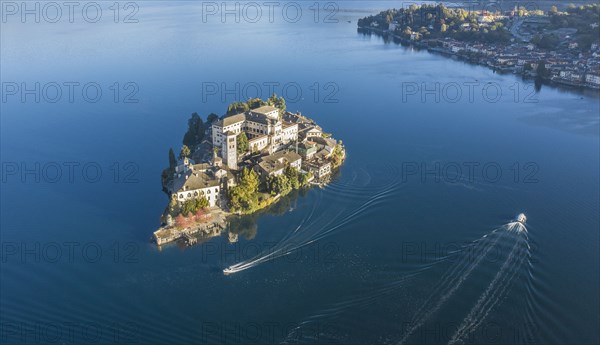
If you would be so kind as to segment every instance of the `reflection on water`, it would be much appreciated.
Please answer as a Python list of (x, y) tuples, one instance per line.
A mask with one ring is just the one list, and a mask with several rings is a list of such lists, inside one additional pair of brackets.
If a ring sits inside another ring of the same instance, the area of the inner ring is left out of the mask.
[[(296, 227), (288, 233), (267, 252), (263, 252), (252, 258), (229, 266), (224, 272), (231, 274), (255, 267), (260, 264), (283, 257), (318, 242), (340, 230), (346, 225), (354, 221), (371, 209), (376, 208), (392, 198), (400, 187), (400, 172), (397, 166), (387, 166), (383, 173), (389, 173), (388, 179), (377, 179), (378, 183), (386, 181), (382, 184), (374, 184), (367, 172), (367, 182), (363, 184), (357, 184), (358, 173), (353, 174), (352, 180), (343, 182), (334, 181), (326, 185), (311, 209)], [(348, 204), (338, 211), (332, 201), (338, 199), (351, 199), (353, 204)], [(276, 207), (273, 212), (285, 212), (291, 204), (287, 202), (283, 207)], [(315, 213), (318, 208), (319, 212)]]

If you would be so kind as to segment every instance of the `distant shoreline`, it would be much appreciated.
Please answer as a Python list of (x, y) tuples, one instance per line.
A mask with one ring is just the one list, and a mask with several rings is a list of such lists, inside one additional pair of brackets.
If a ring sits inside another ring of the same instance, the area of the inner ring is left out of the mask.
[[(384, 37), (388, 36), (393, 38), (396, 44), (418, 48), (433, 54), (441, 55), (455, 58), (468, 64), (486, 67), (500, 74), (511, 75), (509, 74), (521, 76), (525, 80), (534, 80), (544, 85), (554, 87), (558, 89), (572, 91), (578, 91), (587, 95), (591, 92), (593, 95), (600, 96), (600, 87), (595, 87), (584, 84), (579, 85), (572, 83), (564, 82), (548, 79), (537, 78), (533, 75), (529, 75), (520, 71), (513, 69), (503, 69), (498, 66), (493, 66), (483, 63), (475, 62), (470, 57), (463, 54), (455, 53), (448, 49), (440, 47), (430, 47), (429, 42), (434, 40), (424, 40), (417, 42), (409, 40), (388, 31), (372, 27), (358, 26), (357, 31), (362, 31), (375, 34), (380, 37)], [(459, 42), (467, 45), (470, 42), (463, 42), (455, 40), (448, 40), (454, 42)]]

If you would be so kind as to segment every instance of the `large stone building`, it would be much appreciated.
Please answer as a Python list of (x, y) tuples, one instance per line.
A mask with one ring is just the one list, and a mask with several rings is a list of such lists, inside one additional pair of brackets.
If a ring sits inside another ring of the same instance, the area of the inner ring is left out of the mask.
[[(200, 152), (195, 152), (193, 157), (207, 163), (197, 164), (191, 159), (185, 158), (173, 169), (171, 178), (165, 181), (165, 187), (173, 200), (181, 207), (186, 201), (205, 197), (210, 207), (218, 207), (228, 211), (227, 198), (227, 191), (238, 183), (242, 169), (251, 169), (257, 173), (264, 182), (268, 177), (283, 175), (288, 167), (298, 170), (302, 174), (309, 174), (308, 182), (314, 177), (319, 179), (331, 174), (333, 166), (331, 157), (338, 143), (330, 137), (312, 120), (298, 113), (294, 114), (289, 112), (283, 114), (275, 107), (265, 106), (253, 110), (221, 119), (211, 125), (213, 151), (212, 160), (209, 161), (210, 144), (204, 145)], [(253, 153), (239, 155), (239, 136), (243, 132), (248, 138), (248, 151)], [(159, 244), (173, 239), (167, 235), (160, 237), (155, 235)]]
[[(185, 158), (175, 169), (172, 181), (166, 186), (172, 198), (181, 204), (188, 200), (203, 197), (207, 199), (210, 207), (222, 207), (221, 202), (225, 197), (227, 189), (236, 184), (236, 170), (247, 167), (255, 170), (262, 179), (283, 174), (287, 166), (301, 171), (312, 172), (315, 177), (321, 177), (331, 173), (331, 165), (329, 159), (336, 144), (335, 140), (323, 137), (322, 129), (312, 120), (301, 115), (287, 112), (281, 116), (277, 107), (264, 106), (253, 110), (224, 118), (213, 123), (211, 128), (213, 148), (220, 148), (220, 157), (214, 155), (211, 163), (196, 164), (191, 159)], [(244, 132), (248, 138), (249, 151), (260, 154), (245, 157), (245, 161), (238, 158), (238, 136)]]
[[(267, 150), (270, 154), (280, 149), (285, 145), (298, 140), (298, 124), (286, 121), (280, 117), (278, 108), (270, 106), (265, 106), (235, 115), (226, 117), (212, 124), (212, 142), (215, 147), (223, 147), (224, 140), (232, 135), (236, 136), (244, 132), (249, 140), (249, 151), (256, 152)], [(223, 155), (226, 153), (222, 152), (226, 165), (229, 161), (229, 158)]]
[(191, 159), (185, 158), (175, 169), (173, 180), (167, 187), (173, 198), (181, 204), (187, 200), (198, 198), (204, 196), (207, 200), (210, 207), (219, 206), (220, 194), (221, 190), (227, 186), (227, 181), (232, 179), (232, 175), (225, 170), (215, 164), (195, 164)]
[(302, 159), (300, 155), (295, 152), (291, 151), (280, 151), (275, 153), (262, 157), (257, 165), (255, 165), (255, 169), (263, 179), (269, 176), (277, 176), (283, 174), (286, 167), (291, 167), (300, 170), (302, 165)]

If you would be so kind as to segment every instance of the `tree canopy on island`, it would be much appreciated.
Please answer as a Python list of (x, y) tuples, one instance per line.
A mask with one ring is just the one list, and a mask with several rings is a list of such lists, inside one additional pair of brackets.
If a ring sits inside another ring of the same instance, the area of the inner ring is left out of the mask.
[(336, 145), (334, 149), (331, 158), (332, 156), (332, 163), (334, 168), (338, 167), (342, 164), (344, 157), (344, 150), (342, 141), (340, 140)]
[(175, 197), (171, 199), (168, 206), (168, 213), (171, 217), (175, 217), (179, 215), (186, 217), (196, 214), (201, 211), (209, 207), (209, 203), (205, 196), (201, 195), (201, 196), (195, 198), (189, 199), (180, 204)]
[(289, 166), (285, 168), (284, 173), (276, 176), (269, 176), (262, 185), (258, 175), (254, 170), (245, 168), (242, 172), (240, 179), (240, 183), (236, 186), (230, 188), (228, 193), (230, 209), (235, 212), (250, 213), (262, 207), (260, 202), (264, 202), (264, 196), (274, 196), (278, 194), (284, 196), (295, 190), (299, 189), (307, 184), (312, 175), (312, 173), (302, 174), (295, 168)]
[(276, 96), (278, 95), (274, 94), (267, 100), (267, 104), (275, 107), (279, 109), (280, 115), (282, 115), (286, 110), (286, 106), (285, 99), (282, 97), (278, 97)]
[(210, 113), (207, 117), (207, 121), (206, 121), (208, 125), (209, 125), (218, 120), (219, 118), (219, 116), (218, 115), (214, 113)]
[(191, 151), (187, 145), (183, 145), (180, 152), (179, 158), (181, 159), (185, 158), (189, 158), (191, 154)]
[(204, 138), (205, 132), (205, 128), (204, 123), (202, 119), (198, 114), (199, 113), (194, 112), (191, 117), (188, 121), (188, 129), (184, 136), (183, 140), (183, 144), (189, 147), (193, 148), (200, 144)]
[(209, 206), (209, 202), (208, 201), (204, 196), (202, 196), (195, 198), (186, 200), (181, 207), (181, 214), (187, 216), (187, 215), (196, 213), (199, 210), (207, 208)]
[(249, 142), (245, 132), (241, 132), (237, 137), (237, 152), (238, 154), (242, 154), (248, 151), (249, 149)]
[(271, 195), (275, 195), (279, 194), (283, 196), (287, 195), (293, 190), (299, 189), (306, 181), (303, 177), (304, 175), (300, 174), (297, 169), (296, 169), (289, 166), (285, 168), (284, 173), (280, 175), (268, 177), (266, 183), (267, 189)]
[(271, 94), (273, 95), (265, 101), (260, 98), (252, 98), (245, 102), (234, 102), (229, 105), (226, 112), (225, 117), (238, 114), (254, 109), (264, 106), (269, 105), (273, 106), (279, 109), (281, 115), (286, 111), (286, 105), (284, 97), (279, 97), (275, 94)]
[(258, 188), (260, 181), (257, 173), (253, 170), (244, 168), (240, 178), (240, 183), (236, 186), (230, 188), (228, 192), (230, 206), (233, 211), (250, 211), (255, 210), (258, 206)]
[(234, 102), (229, 105), (225, 116), (233, 115), (241, 113), (249, 110), (250, 109), (247, 103), (245, 102)]
[(170, 148), (169, 151), (169, 169), (174, 170), (176, 170), (175, 169), (177, 165), (177, 160), (174, 152), (172, 148)]

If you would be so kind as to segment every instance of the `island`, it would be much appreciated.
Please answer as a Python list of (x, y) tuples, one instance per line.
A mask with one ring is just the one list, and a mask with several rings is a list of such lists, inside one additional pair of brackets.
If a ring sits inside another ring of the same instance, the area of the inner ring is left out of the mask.
[(367, 34), (374, 33), (393, 38), (397, 42), (489, 67), (499, 72), (512, 73), (535, 79), (537, 88), (543, 83), (586, 89), (600, 89), (600, 4), (574, 5), (559, 4), (563, 9), (552, 6), (546, 11), (541, 9), (529, 10), (523, 7), (516, 7), (503, 11), (497, 3), (491, 3), (486, 9), (478, 10), (472, 8), (448, 7), (441, 4), (414, 5), (400, 9), (391, 9), (358, 20), (358, 31)]
[[(313, 120), (299, 112), (293, 113), (286, 110), (286, 104), (284, 98), (273, 95), (265, 101), (259, 98), (230, 104), (222, 117), (211, 112), (205, 121), (195, 112), (188, 121), (188, 130), (183, 137), (183, 145), (177, 159), (173, 150), (169, 149), (169, 167), (162, 171), (162, 186), (169, 199), (169, 203), (161, 217), (161, 227), (154, 232), (153, 240), (159, 245), (180, 240), (189, 246), (201, 240), (222, 234), (229, 224), (229, 216), (249, 215), (272, 205), (291, 192), (325, 184), (345, 160), (346, 152), (343, 143), (327, 133)], [(237, 242), (237, 233), (229, 231), (230, 242)]]

